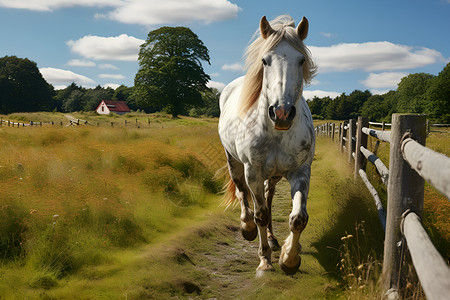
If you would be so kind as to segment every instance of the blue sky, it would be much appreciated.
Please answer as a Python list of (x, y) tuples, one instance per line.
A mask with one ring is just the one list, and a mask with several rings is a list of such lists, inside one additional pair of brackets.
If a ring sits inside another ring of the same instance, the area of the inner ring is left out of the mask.
[(260, 18), (264, 15), (270, 20), (281, 14), (288, 14), (298, 21), (305, 15), (310, 21), (310, 29), (308, 37), (305, 41), (319, 67), (318, 74), (312, 84), (305, 88), (305, 97), (332, 95), (332, 97), (358, 89), (381, 93), (396, 88), (400, 78), (410, 73), (424, 72), (437, 75), (450, 60), (450, 0), (380, 0), (376, 1), (350, 0), (296, 0), (292, 1), (208, 0), (0, 0), (0, 56), (13, 55), (35, 61), (46, 80), (57, 88), (63, 88), (72, 82), (87, 87), (99, 85), (116, 87), (121, 84), (133, 87), (134, 77), (138, 69), (137, 56), (140, 44), (146, 39), (148, 32), (163, 26), (186, 26), (191, 28), (210, 50), (211, 65), (204, 63), (204, 69), (211, 77), (210, 85), (221, 89), (235, 78), (244, 75), (242, 56), (249, 41), (259, 25)]

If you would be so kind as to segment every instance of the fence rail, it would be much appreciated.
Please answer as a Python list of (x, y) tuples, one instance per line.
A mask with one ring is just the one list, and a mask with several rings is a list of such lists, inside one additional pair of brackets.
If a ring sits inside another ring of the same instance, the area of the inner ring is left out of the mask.
[[(61, 121), (57, 122), (39, 122), (31, 121), (26, 123), (17, 121), (5, 120), (0, 117), (0, 127), (4, 126), (13, 127), (28, 127), (48, 125), (71, 126), (77, 126), (82, 125), (91, 126), (95, 126), (99, 127), (101, 123), (99, 122), (92, 122), (87, 120), (71, 118), (66, 120), (65, 122)], [(150, 127), (151, 122), (149, 117), (147, 122), (141, 120), (135, 119), (135, 121), (130, 121), (126, 120), (119, 122), (103, 122), (102, 125), (109, 124), (106, 126), (115, 127), (119, 126), (141, 128), (145, 126)]]
[[(450, 158), (425, 147), (426, 134), (430, 132), (430, 124), (426, 122), (425, 117), (420, 115), (409, 115), (393, 114), (391, 124), (371, 122), (366, 118), (358, 117), (358, 123), (354, 118), (337, 126), (339, 134), (339, 147), (341, 152), (346, 151), (349, 163), (354, 163), (354, 174), (355, 178), (359, 175), (373, 197), (381, 223), (385, 231), (385, 241), (382, 280), (384, 293), (391, 297), (399, 297), (399, 292), (404, 288), (401, 276), (402, 270), (403, 253), (408, 249), (423, 289), (428, 299), (446, 299), (450, 293), (450, 271), (449, 267), (432, 244), (421, 223), (421, 218), (423, 209), (424, 179), (450, 200)], [(371, 162), (376, 168), (382, 180), (388, 188), (387, 211), (385, 211), (377, 192), (368, 179), (365, 170), (366, 161)], [(375, 153), (367, 149), (367, 139), (368, 135), (378, 139), (376, 149), (381, 141), (390, 143), (389, 170)], [(316, 128), (317, 135), (329, 134), (333, 127), (328, 123)], [(382, 130), (372, 129), (368, 126), (382, 126)], [(385, 126), (390, 126), (392, 131), (385, 131)]]

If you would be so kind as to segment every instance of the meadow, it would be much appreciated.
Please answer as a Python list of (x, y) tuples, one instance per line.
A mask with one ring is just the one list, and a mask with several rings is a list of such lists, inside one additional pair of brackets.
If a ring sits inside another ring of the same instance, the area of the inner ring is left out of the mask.
[[(237, 209), (223, 210), (219, 193), (224, 180), (214, 174), (225, 165), (225, 158), (217, 133), (217, 119), (172, 118), (162, 115), (97, 116), (93, 114), (73, 114), (72, 116), (100, 126), (68, 126), (67, 116), (56, 113), (17, 114), (1, 117), (28, 122), (64, 122), (64, 126), (50, 125), (20, 128), (0, 126), (0, 299), (62, 299), (124, 298), (128, 299), (186, 297), (259, 298), (289, 299), (293, 297), (310, 298), (370, 298), (376, 294), (383, 240), (374, 205), (368, 192), (352, 179), (351, 169), (338, 153), (337, 146), (324, 138), (318, 138), (313, 168), (308, 208), (310, 220), (301, 240), (303, 247), (303, 264), (298, 274), (286, 277), (278, 268), (259, 281), (253, 277), (257, 264), (256, 241), (250, 243), (242, 239), (238, 230), (239, 214)], [(287, 221), (290, 210), (288, 183), (282, 180), (274, 201), (274, 231), (281, 241), (288, 233)], [(431, 215), (428, 221), (442, 249), (448, 249), (447, 222), (445, 215)], [(445, 142), (438, 138), (437, 147), (447, 147)], [(274, 265), (278, 254), (274, 252)]]

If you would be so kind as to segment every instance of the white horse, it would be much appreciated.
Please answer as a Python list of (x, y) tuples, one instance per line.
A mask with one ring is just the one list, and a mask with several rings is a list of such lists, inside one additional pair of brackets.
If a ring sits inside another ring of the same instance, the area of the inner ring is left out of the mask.
[[(309, 83), (317, 70), (303, 41), (307, 36), (309, 24), (305, 16), (296, 28), (291, 16), (281, 16), (269, 23), (264, 16), (260, 22), (260, 29), (255, 35), (255, 39), (246, 52), (246, 75), (231, 82), (222, 92), (220, 102), (219, 136), (225, 149), (231, 179), (228, 185), (227, 194), (229, 202), (238, 197), (241, 205), (241, 232), (246, 240), (254, 240), (259, 232), (260, 243), (259, 250), (260, 263), (257, 269), (257, 276), (262, 275), (264, 271), (273, 269), (271, 261), (271, 251), (280, 248), (272, 230), (271, 206), (276, 184), (283, 177), (289, 181), (291, 187), (292, 211), (289, 217), (290, 234), (283, 246), (279, 261), (280, 268), (287, 274), (296, 274), (301, 262), (299, 238), (308, 221), (306, 205), (315, 146), (315, 137), (312, 117), (308, 106), (302, 95), (304, 82)], [(250, 193), (255, 207), (251, 210), (247, 197)]]

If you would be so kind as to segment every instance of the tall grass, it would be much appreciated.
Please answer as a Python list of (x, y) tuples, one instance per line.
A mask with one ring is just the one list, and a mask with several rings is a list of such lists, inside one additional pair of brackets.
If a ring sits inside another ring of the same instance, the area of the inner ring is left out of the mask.
[[(86, 267), (102, 264), (111, 260), (112, 254), (121, 249), (131, 249), (143, 243), (149, 243), (178, 228), (204, 209), (212, 205), (219, 183), (213, 180), (214, 169), (201, 151), (208, 146), (220, 150), (214, 124), (206, 122), (200, 127), (190, 127), (186, 134), (189, 119), (185, 125), (179, 123), (156, 130), (149, 129), (80, 127), (0, 128), (0, 215), (1, 291), (11, 291), (11, 283), (28, 285), (30, 289), (49, 289), (58, 284), (60, 280)], [(24, 277), (16, 283), (13, 279), (18, 269)]]

